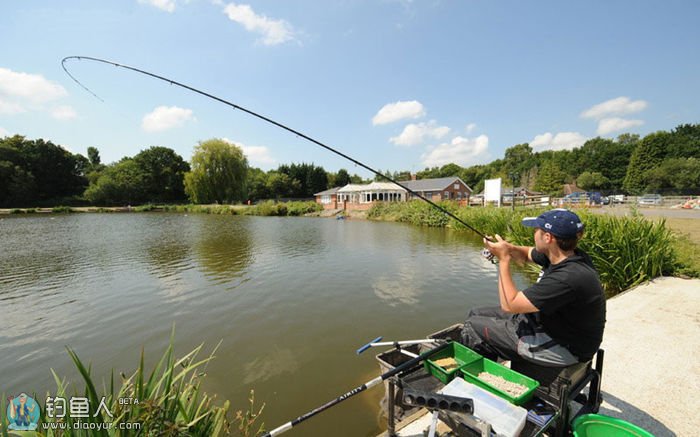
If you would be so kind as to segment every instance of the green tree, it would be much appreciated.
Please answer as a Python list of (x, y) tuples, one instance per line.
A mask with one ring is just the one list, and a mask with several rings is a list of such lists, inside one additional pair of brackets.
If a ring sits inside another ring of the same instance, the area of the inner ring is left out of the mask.
[(624, 182), (623, 188), (628, 192), (634, 194), (640, 194), (645, 188), (647, 184), (645, 177), (646, 172), (660, 165), (664, 158), (671, 136), (668, 132), (664, 132), (660, 131), (646, 136), (637, 144), (632, 154)]
[(291, 177), (284, 173), (274, 172), (269, 172), (267, 180), (267, 188), (273, 197), (278, 199), (284, 197), (292, 197), (301, 190), (301, 185), (299, 181), (291, 178)]
[(93, 204), (104, 205), (127, 205), (142, 203), (145, 198), (144, 185), (145, 187), (145, 175), (140, 166), (132, 158), (124, 158), (120, 162), (106, 167), (101, 173), (94, 184), (91, 184), (84, 193), (84, 197)]
[(609, 179), (605, 177), (602, 173), (598, 172), (590, 172), (586, 171), (579, 175), (576, 181), (577, 186), (586, 190), (590, 190), (601, 189), (606, 188), (609, 183)]
[(249, 168), (247, 175), (247, 181), (246, 185), (248, 189), (248, 199), (254, 200), (267, 199), (273, 197), (268, 187), (268, 174), (258, 168)]
[(199, 143), (195, 148), (191, 164), (191, 171), (185, 174), (185, 192), (194, 203), (209, 203), (214, 202), (225, 203), (243, 200), (246, 192), (245, 184), (248, 167), (247, 159), (239, 147), (220, 139), (213, 139)]
[[(518, 175), (516, 181), (515, 180), (516, 185), (525, 185), (523, 178), (527, 173), (535, 164), (535, 160), (530, 145), (525, 143), (526, 144), (519, 144), (506, 149), (503, 166), (503, 170), (507, 175), (514, 174)], [(510, 185), (512, 182), (507, 183)], [(510, 181), (510, 177), (507, 179)]]
[(671, 139), (667, 156), (670, 158), (700, 158), (700, 124), (684, 124), (676, 127), (671, 133)]
[(671, 190), (678, 194), (697, 193), (700, 189), (700, 159), (692, 158), (671, 158), (666, 160), (659, 166), (648, 170), (645, 174), (646, 186), (644, 191), (666, 191)]
[(462, 167), (458, 165), (453, 163), (449, 163), (449, 164), (444, 165), (440, 168), (439, 173), (440, 177), (447, 177), (458, 176), (463, 169)]
[(539, 167), (535, 186), (536, 190), (552, 195), (556, 195), (561, 193), (563, 185), (566, 179), (566, 175), (554, 160), (547, 160)]
[(101, 160), (99, 152), (97, 148), (92, 146), (90, 146), (87, 150), (88, 158), (90, 163), (93, 167), (97, 167), (101, 164)]
[(341, 187), (346, 185), (350, 183), (350, 176), (346, 169), (341, 168), (338, 172), (335, 178), (335, 182), (334, 185), (338, 187)]
[(186, 197), (184, 189), (184, 176), (190, 169), (189, 164), (179, 155), (172, 149), (164, 147), (152, 147), (142, 151), (133, 158), (136, 163), (140, 168), (144, 177), (144, 186), (143, 188), (145, 199), (151, 202), (174, 202), (184, 200)]

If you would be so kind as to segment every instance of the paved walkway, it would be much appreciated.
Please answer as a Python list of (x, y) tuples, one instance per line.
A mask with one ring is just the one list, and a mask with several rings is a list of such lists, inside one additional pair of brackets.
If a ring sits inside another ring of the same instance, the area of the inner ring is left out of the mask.
[(676, 278), (659, 278), (651, 282), (637, 287), (607, 301), (607, 323), (602, 347), (605, 351), (602, 386), (604, 402), (600, 410), (601, 414), (618, 417), (636, 424), (658, 436), (695, 436), (700, 432), (700, 279), (687, 280)]

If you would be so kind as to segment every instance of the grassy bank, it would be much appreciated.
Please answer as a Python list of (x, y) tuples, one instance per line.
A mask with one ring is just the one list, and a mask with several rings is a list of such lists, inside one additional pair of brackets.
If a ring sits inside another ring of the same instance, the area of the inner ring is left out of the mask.
[(323, 210), (322, 206), (313, 201), (297, 201), (284, 203), (271, 201), (266, 201), (253, 206), (241, 205), (198, 205), (194, 204), (176, 205), (162, 205), (148, 204), (130, 207), (76, 207), (58, 206), (51, 208), (36, 208), (0, 210), (0, 213), (15, 214), (67, 213), (79, 213), (83, 212), (100, 213), (125, 212), (178, 212), (193, 213), (235, 215), (274, 216), (298, 216), (317, 213)]
[[(232, 420), (229, 416), (230, 403), (226, 401), (220, 404), (215, 402), (215, 397), (208, 395), (201, 390), (201, 383), (205, 375), (206, 365), (214, 356), (200, 357), (201, 345), (181, 358), (174, 358), (172, 341), (152, 371), (147, 372), (144, 366), (143, 350), (138, 368), (131, 376), (120, 374), (116, 383), (113, 372), (107, 383), (95, 379), (90, 370), (71, 349), (67, 350), (83, 380), (80, 385), (85, 387), (80, 390), (52, 371), (57, 387), (52, 396), (62, 398), (69, 402), (70, 397), (84, 397), (89, 400), (90, 412), (87, 417), (71, 417), (71, 412), (67, 407), (65, 417), (47, 417), (46, 408), (42, 408), (38, 434), (49, 437), (106, 436), (213, 436), (234, 435), (253, 437), (264, 433), (264, 424), (260, 424), (260, 416), (265, 406), (256, 407), (252, 390), (250, 395), (248, 409), (237, 411)], [(9, 437), (8, 426), (6, 414), (0, 416), (0, 436)], [(51, 424), (66, 424), (67, 429), (57, 430), (51, 428)], [(0, 411), (7, 411), (4, 395), (0, 401)], [(112, 424), (110, 429), (96, 429), (97, 424)], [(35, 400), (41, 403), (46, 399), (34, 395)], [(97, 409), (104, 397), (104, 407)], [(48, 429), (43, 429), (42, 424), (47, 424)]]
[[(579, 246), (591, 255), (608, 296), (614, 295), (624, 290), (659, 276), (683, 275), (700, 277), (700, 267), (691, 255), (698, 252), (698, 247), (671, 231), (664, 220), (651, 221), (640, 216), (622, 217), (594, 214), (584, 210), (577, 211), (586, 226), (586, 232)], [(538, 216), (545, 209), (519, 209), (514, 212), (507, 208), (459, 208), (451, 202), (440, 204), (481, 232), (491, 235), (498, 234), (515, 244), (533, 245), (532, 230), (519, 224), (524, 216)], [(369, 219), (397, 221), (418, 225), (443, 227), (449, 226), (459, 230), (465, 227), (424, 202), (415, 201), (407, 203), (388, 203), (375, 205), (368, 213)]]

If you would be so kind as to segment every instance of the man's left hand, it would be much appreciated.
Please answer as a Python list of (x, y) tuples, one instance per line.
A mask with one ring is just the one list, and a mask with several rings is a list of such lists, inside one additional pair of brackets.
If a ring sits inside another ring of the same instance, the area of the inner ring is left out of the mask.
[(495, 237), (496, 242), (492, 242), (486, 239), (483, 240), (485, 247), (495, 256), (501, 261), (510, 259), (510, 253), (512, 245), (497, 234)]

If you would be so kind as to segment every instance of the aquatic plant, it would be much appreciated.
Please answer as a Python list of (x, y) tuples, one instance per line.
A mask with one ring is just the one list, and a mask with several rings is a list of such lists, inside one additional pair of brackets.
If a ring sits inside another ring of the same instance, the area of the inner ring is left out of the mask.
[[(175, 358), (173, 352), (173, 339), (152, 371), (148, 374), (144, 365), (144, 353), (142, 349), (138, 368), (130, 377), (120, 373), (121, 381), (115, 385), (114, 371), (109, 379), (109, 388), (103, 384), (102, 391), (98, 393), (97, 386), (89, 365), (85, 365), (73, 350), (68, 347), (68, 353), (86, 385), (82, 394), (75, 390), (71, 391), (71, 385), (52, 371), (57, 387), (55, 396), (67, 399), (73, 396), (81, 396), (89, 399), (89, 405), (96, 409), (104, 396), (105, 409), (98, 410), (94, 417), (92, 411), (84, 418), (71, 417), (70, 412), (62, 418), (48, 417), (43, 410), (38, 431), (47, 437), (100, 436), (213, 436), (230, 435), (232, 431), (244, 437), (253, 437), (264, 433), (264, 423), (259, 423), (265, 405), (256, 408), (253, 391), (250, 392), (248, 409), (236, 412), (232, 422), (227, 416), (231, 404), (227, 400), (221, 405), (215, 405), (215, 397), (202, 392), (201, 384), (204, 377), (207, 363), (214, 358), (214, 352), (207, 357), (199, 358), (203, 345), (199, 346), (181, 358)], [(6, 416), (2, 413), (0, 423), (2, 437), (8, 436)], [(57, 424), (65, 423), (65, 429), (53, 429), (50, 424)], [(4, 395), (0, 407), (5, 412), (4, 399)], [(97, 424), (112, 424), (108, 429)], [(125, 399), (139, 402), (124, 402)], [(138, 429), (132, 424), (139, 424)]]

